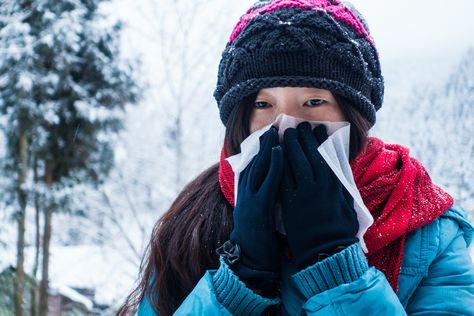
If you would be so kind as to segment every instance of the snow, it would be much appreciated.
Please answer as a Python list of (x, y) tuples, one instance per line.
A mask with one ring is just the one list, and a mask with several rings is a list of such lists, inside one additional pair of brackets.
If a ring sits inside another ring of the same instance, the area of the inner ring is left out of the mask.
[[(135, 276), (138, 272), (138, 267), (123, 259), (118, 251), (108, 249), (95, 245), (82, 245), (78, 246), (52, 246), (50, 252), (50, 287), (53, 293), (60, 293), (72, 299), (82, 303), (88, 307), (92, 307), (92, 301), (71, 288), (80, 288), (95, 289), (95, 299), (96, 303), (109, 305), (115, 305), (121, 302), (118, 298), (122, 298), (125, 291), (131, 291), (131, 286), (135, 280)], [(34, 254), (34, 247), (26, 247), (25, 252), (25, 272), (32, 271)], [(8, 254), (8, 260), (4, 260), (0, 266), (2, 270), (9, 265), (16, 265), (15, 259), (13, 251)], [(1, 258), (5, 259), (5, 253)]]
[(92, 310), (94, 304), (91, 300), (74, 290), (67, 286), (63, 284), (56, 284), (55, 281), (51, 281), (49, 285), (50, 287), (50, 293), (54, 295), (55, 294), (60, 294), (67, 297), (73, 301), (83, 304), (87, 309)]
[(49, 33), (47, 34), (46, 34), (41, 38), (41, 42), (46, 45), (50, 47), (52, 47), (54, 42), (54, 39), (53, 34)]
[(121, 289), (126, 288), (130, 288), (130, 284), (135, 280), (129, 277), (133, 274), (130, 272), (138, 267), (132, 266), (126, 262), (114, 251), (108, 251), (97, 246), (91, 245), (83, 245), (81, 246), (53, 247), (51, 250), (51, 278), (56, 284), (64, 286), (84, 288), (96, 288), (96, 302), (103, 304), (113, 304), (117, 298), (121, 296)]
[(18, 88), (26, 91), (30, 91), (32, 89), (33, 83), (33, 78), (28, 73), (24, 72), (20, 74), (19, 75), (19, 79), (17, 85)]
[(47, 122), (50, 124), (58, 124), (60, 119), (59, 118), (54, 109), (55, 106), (54, 103), (48, 103), (49, 106), (45, 106), (45, 110), (43, 116), (46, 122)]
[(81, 101), (75, 101), (74, 104), (79, 116), (81, 116), (89, 121), (102, 121), (109, 120), (115, 118), (119, 118), (123, 117), (122, 111), (118, 109), (117, 110), (113, 110), (103, 107), (93, 106), (86, 101), (79, 100)]

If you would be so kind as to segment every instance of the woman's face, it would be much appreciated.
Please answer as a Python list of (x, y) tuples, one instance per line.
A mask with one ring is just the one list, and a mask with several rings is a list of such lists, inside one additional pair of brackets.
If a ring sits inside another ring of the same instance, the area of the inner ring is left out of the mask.
[(275, 121), (278, 115), (284, 113), (284, 114), (310, 121), (329, 121), (336, 122), (345, 120), (344, 116), (332, 93), (328, 90), (313, 88), (289, 87), (262, 88), (258, 93), (250, 117), (250, 131), (251, 133)]

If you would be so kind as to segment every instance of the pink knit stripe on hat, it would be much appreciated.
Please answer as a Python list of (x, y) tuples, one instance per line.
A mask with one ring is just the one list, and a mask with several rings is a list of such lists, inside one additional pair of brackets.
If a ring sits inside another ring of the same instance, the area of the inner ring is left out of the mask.
[(342, 6), (339, 0), (334, 0), (330, 1), (326, 0), (276, 0), (266, 5), (255, 9), (249, 9), (240, 19), (234, 28), (229, 40), (232, 43), (245, 27), (249, 21), (251, 21), (255, 16), (275, 11), (284, 8), (298, 8), (317, 11), (322, 10), (330, 12), (335, 19), (349, 25), (361, 35), (365, 37), (371, 44), (375, 46), (372, 38), (369, 33), (353, 11), (346, 7)]

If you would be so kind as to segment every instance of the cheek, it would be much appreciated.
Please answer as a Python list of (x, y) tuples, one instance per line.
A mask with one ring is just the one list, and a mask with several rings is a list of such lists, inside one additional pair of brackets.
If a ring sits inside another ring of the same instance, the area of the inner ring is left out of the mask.
[(337, 108), (336, 112), (335, 110), (334, 113), (334, 117), (333, 121), (346, 121), (346, 120), (345, 116), (340, 108)]
[(330, 106), (325, 106), (320, 108), (316, 108), (309, 112), (307, 116), (305, 118), (309, 120), (316, 121), (321, 121), (338, 122), (345, 121), (345, 117), (341, 109), (337, 106), (332, 105)]
[(273, 112), (274, 111), (257, 111), (253, 110), (251, 114), (250, 119), (250, 133), (252, 133), (261, 128), (273, 122), (276, 118)]
[(342, 111), (338, 110), (330, 110), (332, 111), (327, 111), (316, 116), (314, 120), (326, 121), (333, 122), (338, 122), (346, 120), (343, 114)]

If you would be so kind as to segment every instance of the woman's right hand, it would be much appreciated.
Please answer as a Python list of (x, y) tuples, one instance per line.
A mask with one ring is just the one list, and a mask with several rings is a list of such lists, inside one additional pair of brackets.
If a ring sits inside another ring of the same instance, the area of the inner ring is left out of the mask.
[(284, 148), (287, 155), (282, 183), (282, 216), (285, 229), (287, 233), (288, 243), (296, 264), (298, 268), (302, 269), (316, 262), (322, 253), (331, 254), (339, 246), (346, 247), (358, 241), (357, 234), (359, 227), (352, 197), (337, 177), (317, 149), (328, 137), (325, 125), (320, 125), (313, 130), (308, 122), (301, 122), (296, 129), (288, 128), (284, 134)]
[(240, 175), (237, 200), (233, 214), (234, 226), (229, 239), (241, 248), (241, 256), (234, 268), (235, 273), (243, 279), (261, 278), (267, 275), (275, 274), (279, 268), (279, 252), (274, 217), (274, 209), (283, 169), (283, 153), (279, 143), (278, 134), (276, 128), (272, 127), (260, 137), (260, 148), (258, 153)]

